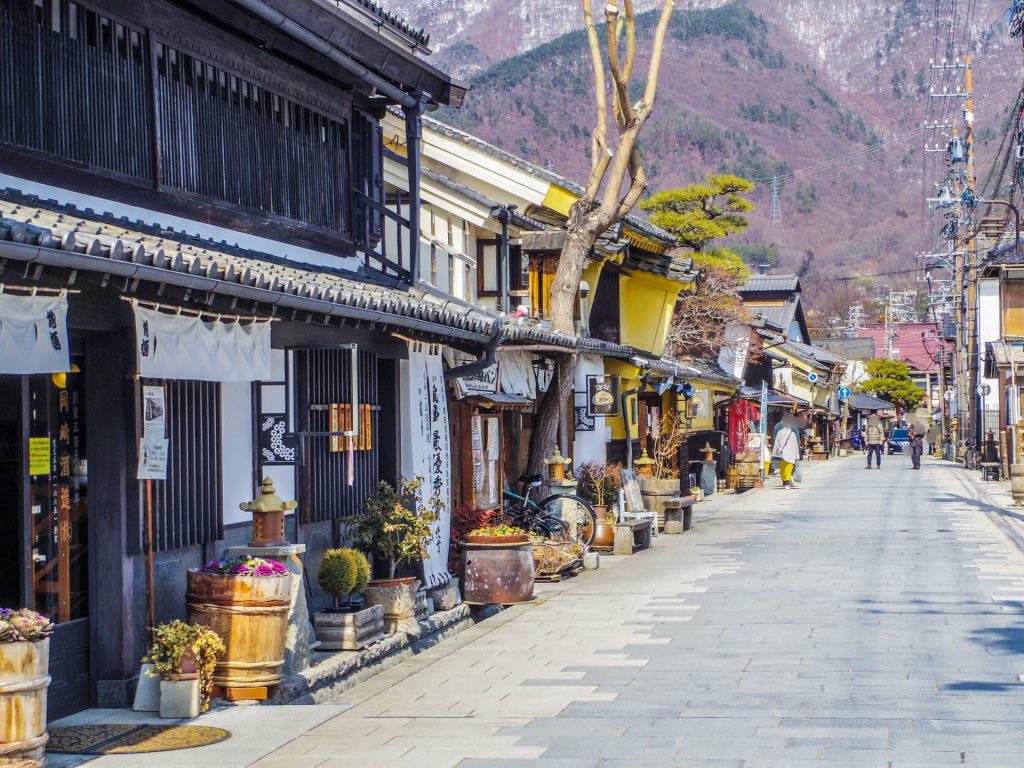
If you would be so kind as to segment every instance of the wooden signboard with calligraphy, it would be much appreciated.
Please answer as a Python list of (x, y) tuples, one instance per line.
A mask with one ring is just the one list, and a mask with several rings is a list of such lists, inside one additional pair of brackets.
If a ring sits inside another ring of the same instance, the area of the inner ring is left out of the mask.
[[(355, 438), (354, 450), (367, 451), (373, 451), (373, 437), (372, 418), (373, 406), (368, 404), (362, 404), (358, 406), (359, 418), (359, 433)], [(353, 430), (352, 413), (352, 405), (348, 403), (331, 403), (329, 407), (329, 423), (328, 432), (348, 432)], [(347, 438), (338, 436), (329, 438), (330, 444), (329, 450), (336, 453), (347, 450)]]

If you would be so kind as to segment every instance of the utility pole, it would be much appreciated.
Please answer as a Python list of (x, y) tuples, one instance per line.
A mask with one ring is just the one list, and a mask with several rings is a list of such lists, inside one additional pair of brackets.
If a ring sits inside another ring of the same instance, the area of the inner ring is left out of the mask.
[(772, 179), (772, 196), (769, 220), (770, 229), (773, 242), (777, 243), (781, 242), (781, 237), (783, 229), (783, 223), (779, 195), (779, 183), (778, 176), (774, 175)]
[(978, 282), (980, 267), (978, 256), (977, 239), (974, 235), (975, 211), (977, 205), (975, 159), (973, 85), (972, 57), (968, 54), (965, 58), (965, 79), (964, 134), (967, 158), (967, 170), (962, 197), (964, 217), (960, 230), (970, 233), (965, 256), (965, 277), (967, 285), (967, 315), (968, 333), (967, 356), (969, 363), (968, 385), (970, 397), (973, 403), (971, 424), (976, 449), (981, 450), (983, 431), (983, 398), (979, 391), (980, 377), (980, 353), (978, 299)]

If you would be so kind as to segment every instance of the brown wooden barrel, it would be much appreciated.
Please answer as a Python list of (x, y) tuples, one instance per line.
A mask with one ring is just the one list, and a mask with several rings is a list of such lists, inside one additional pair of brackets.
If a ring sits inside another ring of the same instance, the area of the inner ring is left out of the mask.
[(46, 727), (47, 690), (51, 678), (48, 673), (49, 638), (35, 642), (0, 643), (0, 765), (13, 765), (35, 768), (45, 765), (45, 748), (48, 738)]
[(292, 583), (292, 575), (261, 577), (218, 575), (190, 569), (187, 578), (187, 613), (189, 622), (202, 624), (214, 630), (223, 640), (226, 650), (214, 672), (213, 684), (228, 688), (252, 688), (276, 685), (281, 681)]

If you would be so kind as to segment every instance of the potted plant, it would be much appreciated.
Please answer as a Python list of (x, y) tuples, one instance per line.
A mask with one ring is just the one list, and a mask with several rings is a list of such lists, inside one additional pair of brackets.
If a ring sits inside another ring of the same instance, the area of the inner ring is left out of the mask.
[(29, 609), (0, 609), (0, 754), (17, 765), (42, 766), (45, 761), (45, 748), (48, 738), (46, 727), (47, 691), (50, 681), (49, 668), (49, 639), (53, 631), (53, 625), (48, 618)]
[[(321, 650), (357, 650), (381, 638), (384, 631), (384, 615), (382, 606), (370, 606), (360, 611), (362, 600), (357, 603), (353, 601), (353, 593), (362, 592), (369, 583), (371, 572), (369, 562), (363, 553), (354, 549), (327, 549), (322, 557), (317, 580), (327, 594), (333, 597), (334, 606), (313, 615), (314, 630)], [(341, 595), (346, 595), (346, 605), (340, 605)]]
[(681, 446), (688, 434), (689, 420), (684, 408), (674, 413), (665, 413), (658, 426), (654, 438), (652, 476), (638, 478), (640, 488), (646, 510), (657, 514), (659, 528), (664, 526), (664, 503), (666, 499), (679, 496), (681, 492), (679, 459)]
[(621, 464), (614, 462), (605, 463), (596, 461), (589, 461), (580, 465), (576, 471), (579, 495), (591, 502), (594, 508), (597, 523), (594, 538), (590, 546), (601, 548), (612, 548), (614, 541), (616, 515), (609, 522), (607, 509), (617, 501)]
[(376, 492), (365, 500), (362, 512), (353, 521), (349, 530), (355, 542), (379, 560), (388, 564), (388, 578), (372, 580), (362, 594), (369, 605), (383, 605), (386, 624), (390, 633), (399, 629), (416, 633), (419, 628), (415, 618), (416, 598), (419, 581), (414, 577), (397, 577), (398, 565), (412, 566), (429, 556), (428, 546), (434, 538), (433, 524), (438, 520), (445, 504), (438, 494), (421, 499), (420, 490), (424, 482), (422, 476), (410, 480), (402, 479), (397, 488), (386, 481), (380, 481)]
[(466, 535), (461, 544), (463, 565), (462, 574), (464, 601), (471, 604), (511, 604), (529, 601), (534, 595), (534, 563), (529, 534), (522, 529), (507, 525), (491, 525), (474, 529)]
[(285, 641), (292, 598), (293, 576), (281, 562), (266, 558), (246, 556), (210, 561), (203, 567), (187, 571), (187, 621), (209, 627), (221, 637), (226, 647), (226, 652), (214, 671), (213, 684), (226, 688), (247, 688), (252, 695), (266, 694), (268, 688), (281, 682), (284, 663)]
[(153, 627), (151, 645), (144, 660), (161, 679), (160, 716), (166, 718), (192, 718), (208, 708), (214, 682), (214, 671), (218, 660), (225, 652), (225, 647), (220, 636), (213, 630), (200, 624), (188, 624), (179, 619)]

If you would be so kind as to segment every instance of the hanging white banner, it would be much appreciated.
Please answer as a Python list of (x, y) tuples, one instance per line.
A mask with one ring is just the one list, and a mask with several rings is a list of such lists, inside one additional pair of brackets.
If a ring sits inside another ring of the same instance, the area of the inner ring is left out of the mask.
[(19, 295), (0, 292), (0, 374), (25, 374), (67, 372), (71, 370), (67, 326), (67, 298), (65, 293), (54, 295)]
[(445, 505), (438, 521), (433, 525), (434, 537), (429, 547), (430, 556), (423, 563), (426, 588), (446, 583), (451, 579), (448, 569), (449, 543), (451, 516), (451, 462), (449, 420), (441, 354), (424, 345), (410, 342), (407, 379), (402, 382), (405, 427), (404, 431), (403, 474), (407, 479), (422, 477), (424, 482), (420, 490), (421, 504), (437, 494)]
[(248, 322), (215, 320), (209, 321), (190, 315), (170, 314), (134, 304), (138, 374), (147, 378), (183, 379), (227, 382), (267, 380), (271, 378), (271, 334), (269, 321)]

